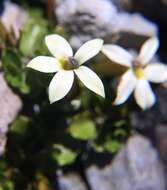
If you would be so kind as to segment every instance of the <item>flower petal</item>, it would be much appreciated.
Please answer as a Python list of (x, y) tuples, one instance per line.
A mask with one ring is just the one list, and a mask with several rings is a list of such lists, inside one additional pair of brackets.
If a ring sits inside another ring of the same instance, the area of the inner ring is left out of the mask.
[(155, 103), (156, 99), (155, 95), (154, 94), (148, 81), (144, 79), (139, 79), (135, 91), (135, 98), (138, 105), (144, 110), (151, 107)]
[(59, 63), (57, 59), (52, 57), (43, 56), (39, 56), (35, 58), (30, 61), (27, 66), (28, 67), (41, 72), (48, 73), (52, 73), (56, 72), (60, 70)]
[(159, 46), (159, 40), (155, 37), (153, 37), (149, 39), (142, 45), (138, 58), (138, 60), (140, 60), (141, 61), (143, 65), (148, 64), (151, 59), (152, 59), (156, 52)]
[(135, 76), (131, 70), (128, 70), (122, 77), (120, 82), (118, 86), (117, 92), (117, 96), (114, 102), (115, 105), (118, 105), (124, 103), (129, 97), (132, 93), (135, 88), (137, 81), (137, 80)]
[(100, 78), (96, 75), (96, 73), (92, 71), (92, 70), (87, 67), (83, 66), (80, 66), (78, 69), (74, 70), (74, 71), (79, 78), (86, 87), (99, 95), (103, 97), (105, 97), (104, 87), (102, 82)]
[(149, 81), (157, 83), (159, 83), (167, 81), (167, 65), (160, 63), (154, 63), (149, 65), (145, 68), (144, 73), (145, 71), (145, 75)]
[(108, 58), (115, 62), (127, 67), (130, 67), (132, 63), (133, 58), (131, 54), (127, 51), (121, 47), (117, 45), (111, 45), (107, 44), (103, 46), (102, 51)]
[(74, 57), (78, 62), (80, 65), (87, 61), (96, 55), (101, 51), (103, 43), (103, 40), (101, 39), (94, 39), (92, 40), (91, 40), (83, 44), (76, 53)]
[(74, 75), (73, 71), (59, 71), (53, 78), (49, 86), (49, 97), (50, 103), (54, 103), (54, 102), (59, 100), (65, 97), (70, 90), (72, 86), (74, 79)]
[(45, 42), (49, 50), (56, 58), (69, 57), (73, 56), (73, 51), (70, 45), (65, 38), (61, 37), (62, 36), (55, 34), (51, 34), (53, 35), (49, 35), (45, 37)]

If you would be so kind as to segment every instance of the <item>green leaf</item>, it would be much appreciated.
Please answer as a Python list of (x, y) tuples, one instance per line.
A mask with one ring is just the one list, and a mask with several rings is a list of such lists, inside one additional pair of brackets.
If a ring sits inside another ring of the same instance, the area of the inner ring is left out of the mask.
[(95, 139), (97, 136), (97, 132), (96, 127), (93, 121), (87, 117), (85, 117), (85, 116), (81, 114), (74, 118), (70, 126), (69, 127), (69, 132), (72, 137), (77, 139), (84, 140), (88, 140)]
[(11, 126), (10, 129), (10, 131), (16, 133), (20, 135), (24, 135), (26, 132), (28, 127), (29, 121), (30, 121), (28, 117), (23, 116), (19, 116), (14, 122)]
[(116, 129), (114, 132), (114, 136), (117, 137), (126, 137), (127, 134), (125, 129), (119, 128), (120, 129)]
[(4, 45), (5, 42), (7, 37), (7, 32), (4, 26), (0, 20), (0, 41), (1, 45)]
[(14, 186), (13, 182), (9, 180), (7, 181), (4, 180), (2, 183), (0, 181), (0, 190), (14, 190)]
[(26, 73), (24, 71), (20, 55), (19, 54), (16, 50), (7, 49), (2, 52), (2, 60), (3, 68), (5, 73), (5, 77), (7, 81), (12, 87), (17, 88), (23, 93), (29, 93), (29, 88), (25, 81), (26, 79)]
[(103, 145), (95, 144), (94, 143), (92, 147), (95, 151), (96, 152), (100, 153), (104, 152), (104, 148)]
[(105, 150), (109, 152), (113, 153), (117, 152), (120, 148), (121, 146), (121, 142), (120, 142), (116, 140), (107, 140), (104, 145)]
[(36, 51), (41, 49), (42, 48), (43, 48), (44, 41), (44, 37), (47, 33), (47, 29), (46, 24), (41, 18), (41, 20), (37, 19), (33, 18), (29, 20), (28, 23), (25, 24), (25, 27), (22, 33), (22, 35), (20, 41), (19, 48), (21, 53), (25, 56), (30, 56), (34, 55)]
[(126, 123), (126, 121), (124, 120), (119, 120), (121, 121), (116, 121), (113, 125), (116, 127), (121, 127), (125, 125)]
[(68, 165), (74, 162), (78, 154), (75, 152), (63, 146), (64, 145), (55, 144), (54, 147), (54, 152), (52, 154), (53, 159), (55, 159), (57, 161), (58, 165), (63, 166)]

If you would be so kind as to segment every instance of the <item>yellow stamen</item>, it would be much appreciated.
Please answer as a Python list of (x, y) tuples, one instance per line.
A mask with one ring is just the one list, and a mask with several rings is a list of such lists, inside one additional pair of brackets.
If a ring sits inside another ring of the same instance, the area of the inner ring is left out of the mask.
[(134, 68), (134, 72), (136, 76), (136, 77), (140, 79), (140, 78), (144, 78), (145, 76), (144, 72), (142, 68)]
[(63, 57), (59, 60), (60, 64), (60, 67), (65, 70), (68, 70), (71, 68), (68, 69), (69, 65), (69, 63), (68, 58), (64, 57)]
[(72, 70), (78, 68), (79, 64), (78, 66), (77, 61), (75, 65), (75, 60), (73, 58), (63, 57), (59, 60), (60, 64), (60, 67), (65, 70)]

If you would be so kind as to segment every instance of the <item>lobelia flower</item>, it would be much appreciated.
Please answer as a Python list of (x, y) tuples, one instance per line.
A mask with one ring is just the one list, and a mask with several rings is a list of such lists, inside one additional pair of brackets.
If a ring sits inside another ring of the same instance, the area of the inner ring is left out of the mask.
[(153, 92), (149, 83), (149, 82), (160, 83), (165, 82), (167, 79), (167, 66), (164, 64), (157, 62), (149, 63), (155, 54), (159, 46), (159, 42), (157, 38), (153, 37), (149, 39), (142, 45), (139, 55), (135, 57), (129, 52), (122, 48), (116, 45), (104, 45), (102, 51), (107, 57), (113, 61), (122, 65), (128, 67), (128, 69), (123, 75), (118, 86), (117, 92), (117, 96), (114, 103), (115, 105), (119, 105), (125, 102), (132, 93), (134, 90), (134, 94), (137, 104), (144, 110), (151, 107), (155, 102), (156, 98)]
[(31, 60), (27, 67), (46, 73), (52, 73), (57, 72), (50, 83), (49, 88), (49, 99), (51, 103), (59, 100), (66, 96), (72, 87), (74, 79), (74, 72), (85, 86), (89, 89), (101, 96), (105, 97), (104, 87), (102, 82), (98, 76), (90, 69), (87, 67), (81, 65), (99, 53), (102, 48), (103, 44), (103, 39), (97, 39), (91, 40), (82, 45), (77, 52), (73, 56), (73, 51), (69, 43), (62, 37), (55, 34), (46, 36), (45, 42), (49, 50), (54, 57), (43, 56), (39, 56)]

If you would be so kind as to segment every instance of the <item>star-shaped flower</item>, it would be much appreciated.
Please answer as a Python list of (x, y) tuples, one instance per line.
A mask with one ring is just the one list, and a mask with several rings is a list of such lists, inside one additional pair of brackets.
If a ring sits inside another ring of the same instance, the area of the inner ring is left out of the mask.
[(156, 52), (159, 46), (159, 42), (157, 38), (153, 37), (149, 39), (142, 45), (139, 55), (135, 57), (129, 52), (122, 48), (116, 45), (104, 45), (102, 52), (110, 59), (115, 62), (124, 66), (128, 67), (128, 69), (123, 75), (118, 86), (117, 92), (117, 96), (115, 100), (114, 104), (117, 105), (124, 103), (132, 93), (134, 90), (134, 94), (137, 104), (144, 110), (151, 107), (155, 102), (156, 98), (153, 92), (149, 83), (149, 82), (160, 83), (165, 82), (167, 79), (167, 66), (164, 64), (158, 62), (154, 62), (151, 64), (149, 64)]
[(66, 96), (72, 87), (74, 79), (74, 72), (85, 86), (99, 95), (105, 97), (104, 87), (102, 82), (98, 76), (90, 69), (87, 67), (81, 65), (99, 53), (102, 48), (103, 44), (103, 39), (97, 39), (91, 40), (82, 45), (77, 52), (73, 56), (73, 51), (69, 43), (62, 37), (55, 34), (46, 36), (45, 42), (49, 50), (54, 57), (43, 56), (39, 56), (31, 60), (27, 67), (46, 73), (52, 73), (57, 72), (50, 83), (49, 88), (49, 99), (51, 103), (59, 100)]

